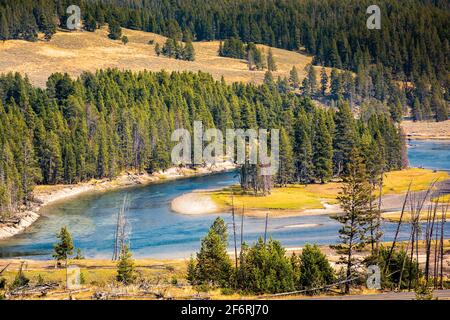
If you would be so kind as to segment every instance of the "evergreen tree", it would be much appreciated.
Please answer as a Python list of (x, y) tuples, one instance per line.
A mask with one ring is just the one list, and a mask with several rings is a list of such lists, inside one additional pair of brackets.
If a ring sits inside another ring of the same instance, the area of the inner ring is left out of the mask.
[(322, 67), (320, 76), (321, 78), (320, 82), (321, 84), (321, 89), (320, 87), (321, 93), (324, 97), (325, 96), (328, 88), (328, 76), (324, 67)]
[(74, 248), (72, 238), (66, 226), (62, 227), (57, 237), (60, 241), (58, 243), (54, 245), (54, 252), (53, 256), (58, 262), (62, 260), (66, 261), (66, 267), (67, 265), (67, 261), (69, 257), (73, 254), (73, 250)]
[(346, 173), (348, 168), (347, 167), (352, 150), (357, 144), (357, 136), (355, 123), (353, 115), (347, 102), (340, 101), (338, 104), (338, 112), (335, 113), (334, 117), (335, 129), (333, 141), (334, 152), (333, 155), (334, 172), (339, 176), (342, 172)]
[(91, 15), (89, 15), (85, 18), (84, 23), (84, 28), (86, 31), (93, 32), (97, 29), (97, 22), (93, 16)]
[(357, 262), (355, 256), (355, 251), (362, 248), (365, 244), (365, 239), (367, 219), (367, 213), (369, 209), (370, 198), (371, 196), (369, 192), (370, 186), (367, 177), (365, 166), (357, 150), (353, 148), (350, 160), (348, 174), (344, 178), (344, 184), (342, 188), (342, 192), (338, 195), (338, 201), (344, 213), (333, 218), (343, 225), (339, 231), (340, 244), (332, 246), (341, 256), (339, 263), (345, 265), (346, 278), (345, 289), (345, 293), (349, 294), (351, 285), (350, 281), (355, 274), (355, 266)]
[(332, 138), (328, 130), (325, 118), (324, 112), (318, 112), (317, 117), (315, 121), (314, 136), (313, 141), (313, 161), (315, 177), (321, 181), (321, 183), (325, 183), (332, 175), (332, 158), (333, 154), (332, 143)]
[(275, 59), (273, 55), (272, 49), (270, 48), (269, 48), (267, 60), (267, 66), (269, 71), (277, 71), (277, 67)]
[(342, 96), (342, 88), (341, 77), (337, 70), (338, 69), (333, 68), (331, 74), (331, 80), (330, 91), (331, 95), (334, 100), (339, 100)]
[[(298, 288), (301, 290), (308, 290), (325, 286), (333, 283), (335, 278), (333, 269), (330, 265), (326, 256), (320, 250), (318, 246), (314, 245), (312, 246), (308, 244), (303, 248), (300, 256), (299, 279)], [(317, 291), (310, 291), (309, 294), (319, 293)]]
[(196, 282), (200, 284), (210, 284), (214, 286), (225, 287), (229, 285), (230, 278), (232, 274), (232, 263), (227, 253), (227, 241), (226, 234), (223, 233), (223, 221), (217, 221), (217, 219), (212, 227), (209, 230), (208, 234), (202, 239), (200, 251), (197, 254), (196, 273)]
[(300, 80), (299, 81), (299, 76), (297, 70), (295, 66), (293, 66), (290, 72), (290, 74), (289, 81), (292, 88), (295, 89), (299, 88)]
[(304, 183), (309, 183), (312, 181), (314, 174), (313, 159), (313, 152), (311, 143), (310, 130), (311, 124), (306, 114), (303, 110), (299, 114), (295, 126), (295, 146), (294, 148), (296, 164), (296, 173), (298, 181)]
[(287, 184), (292, 182), (294, 177), (295, 172), (294, 161), (292, 146), (291, 142), (287, 133), (285, 129), (281, 127), (280, 132), (280, 142), (279, 163), (279, 167), (278, 172), (276, 178), (278, 185), (282, 187), (287, 185)]
[(113, 40), (117, 40), (121, 39), (122, 35), (122, 30), (120, 24), (116, 20), (112, 20), (109, 24), (109, 30), (108, 37)]
[(117, 281), (127, 285), (131, 284), (135, 281), (136, 277), (135, 271), (134, 262), (132, 258), (132, 255), (127, 245), (126, 244), (120, 254), (120, 258), (117, 264), (117, 275), (116, 277)]
[(159, 57), (162, 52), (161, 47), (160, 49), (160, 45), (161, 44), (157, 43), (155, 45), (155, 52), (158, 57)]
[(195, 59), (195, 52), (194, 48), (192, 44), (192, 42), (187, 42), (184, 48), (183, 57), (184, 60), (190, 61), (194, 61)]
[(239, 284), (241, 290), (254, 294), (286, 292), (293, 291), (295, 287), (294, 281), (295, 277), (293, 267), (290, 261), (285, 255), (285, 250), (279, 242), (270, 238), (266, 244), (261, 237), (260, 237), (254, 246), (250, 248), (245, 247), (242, 253), (241, 260), (241, 264), (238, 272)]

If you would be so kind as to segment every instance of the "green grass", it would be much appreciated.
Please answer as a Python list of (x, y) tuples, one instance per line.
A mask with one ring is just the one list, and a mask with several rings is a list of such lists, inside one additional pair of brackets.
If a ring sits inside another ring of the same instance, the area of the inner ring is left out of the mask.
[(236, 186), (209, 193), (214, 201), (220, 206), (228, 207), (232, 205), (232, 196), (234, 191), (234, 205), (241, 208), (243, 205), (247, 208), (254, 209), (292, 210), (319, 209), (323, 208), (322, 202), (335, 203), (337, 194), (339, 191), (339, 184), (335, 183), (321, 185), (310, 185), (306, 186), (300, 185), (293, 185), (283, 188), (274, 188), (269, 196), (255, 196), (251, 194), (247, 194), (243, 193), (240, 187)]
[[(241, 207), (244, 205), (247, 209), (276, 210), (293, 210), (298, 211), (312, 209), (319, 209), (323, 208), (323, 202), (331, 204), (337, 203), (337, 196), (341, 190), (342, 184), (335, 182), (325, 184), (297, 185), (290, 185), (284, 188), (274, 188), (269, 196), (257, 196), (247, 193), (243, 193), (240, 187), (235, 186), (216, 191), (204, 193), (210, 195), (213, 201), (220, 207), (226, 208), (232, 206), (232, 196), (234, 192), (234, 206)], [(388, 172), (384, 177), (383, 194), (401, 194), (407, 191), (410, 183), (412, 180), (411, 191), (417, 191), (426, 190), (434, 180), (442, 181), (450, 178), (449, 174), (445, 172), (435, 172), (431, 170), (413, 168), (399, 171)]]

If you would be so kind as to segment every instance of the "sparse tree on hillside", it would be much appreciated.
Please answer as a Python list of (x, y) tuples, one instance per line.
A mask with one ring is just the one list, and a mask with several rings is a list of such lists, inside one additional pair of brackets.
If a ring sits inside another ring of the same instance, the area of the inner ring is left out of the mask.
[(298, 72), (295, 66), (293, 66), (290, 72), (290, 74), (289, 81), (292, 88), (295, 89), (299, 88), (300, 82)]
[(272, 49), (270, 47), (268, 53), (267, 62), (268, 70), (271, 71), (276, 71), (277, 69), (277, 67), (275, 59), (273, 55)]
[(321, 81), (320, 79), (321, 87), (321, 93), (324, 97), (326, 94), (326, 92), (328, 88), (328, 76), (326, 72), (325, 67), (322, 67), (321, 72)]
[(154, 47), (156, 55), (159, 57), (162, 52), (161, 48), (159, 43), (156, 43), (155, 45), (155, 49)]
[(116, 20), (112, 20), (109, 24), (109, 32), (108, 37), (113, 40), (117, 40), (121, 39), (122, 35), (122, 30), (120, 24)]

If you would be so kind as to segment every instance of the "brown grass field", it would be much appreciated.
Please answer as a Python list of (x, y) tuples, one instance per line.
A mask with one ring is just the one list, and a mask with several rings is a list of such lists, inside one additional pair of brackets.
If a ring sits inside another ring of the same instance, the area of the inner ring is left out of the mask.
[[(127, 69), (135, 71), (143, 70), (158, 71), (163, 69), (167, 71), (191, 71), (196, 72), (200, 70), (212, 74), (217, 81), (223, 76), (228, 83), (234, 82), (261, 83), (264, 78), (265, 71), (249, 71), (245, 60), (226, 58), (218, 56), (219, 41), (203, 42), (195, 42), (196, 58), (195, 62), (182, 61), (161, 56), (156, 56), (153, 45), (148, 44), (148, 40), (153, 40), (162, 46), (166, 38), (157, 34), (126, 29), (122, 29), (124, 34), (129, 38), (129, 42), (126, 46), (120, 41), (110, 40), (107, 36), (108, 32), (105, 26), (94, 33), (81, 31), (75, 32), (57, 32), (49, 42), (41, 40), (34, 43), (20, 40), (12, 40), (0, 42), (0, 69), (2, 73), (15, 72), (27, 74), (32, 84), (44, 87), (48, 77), (55, 72), (66, 72), (75, 78), (84, 71), (94, 71), (98, 69), (111, 68)], [(295, 65), (301, 78), (304, 76), (304, 67), (312, 61), (312, 57), (305, 54), (274, 48), (273, 53), (277, 62), (278, 70), (274, 72), (274, 76), (288, 77), (291, 69)], [(267, 57), (268, 47), (260, 45), (264, 52)]]
[(409, 120), (402, 122), (402, 127), (408, 139), (433, 139), (446, 140), (450, 139), (450, 120), (445, 121), (441, 122), (427, 121), (414, 122)]

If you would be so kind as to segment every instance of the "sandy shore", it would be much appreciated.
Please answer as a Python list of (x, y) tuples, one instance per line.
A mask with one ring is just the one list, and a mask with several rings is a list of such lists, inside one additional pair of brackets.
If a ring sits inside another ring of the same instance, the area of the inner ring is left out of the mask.
[(178, 197), (174, 199), (171, 203), (171, 210), (178, 213), (192, 215), (217, 213), (221, 211), (221, 208), (217, 206), (214, 202), (208, 195), (201, 193), (201, 190), (196, 192), (188, 193)]
[[(172, 211), (182, 214), (199, 215), (223, 212), (231, 212), (231, 207), (217, 205), (208, 193), (208, 191), (197, 190), (193, 192), (187, 193), (172, 200), (171, 205)], [(245, 208), (245, 215), (251, 217), (264, 217), (269, 210), (270, 217), (275, 218), (282, 217), (305, 216), (328, 215), (336, 214), (340, 212), (339, 206), (326, 203), (327, 202), (322, 202), (323, 208), (319, 209), (294, 210), (280, 209), (270, 209), (272, 210)], [(236, 210), (236, 214), (242, 214), (241, 210)]]
[(33, 192), (34, 202), (28, 210), (16, 213), (12, 222), (4, 224), (0, 224), (0, 240), (8, 238), (22, 232), (36, 221), (40, 217), (39, 211), (42, 207), (59, 201), (63, 201), (80, 195), (89, 192), (99, 192), (139, 185), (144, 185), (152, 183), (194, 176), (204, 175), (231, 170), (235, 169), (235, 165), (230, 162), (224, 162), (211, 166), (199, 168), (195, 170), (183, 168), (172, 168), (152, 174), (143, 173), (139, 174), (128, 172), (123, 173), (113, 180), (93, 180), (78, 184), (70, 185), (37, 186)]

